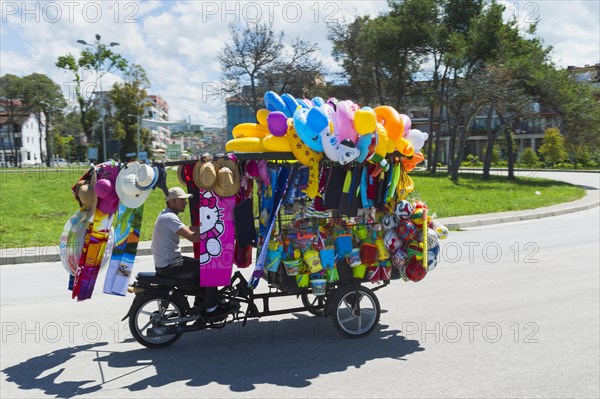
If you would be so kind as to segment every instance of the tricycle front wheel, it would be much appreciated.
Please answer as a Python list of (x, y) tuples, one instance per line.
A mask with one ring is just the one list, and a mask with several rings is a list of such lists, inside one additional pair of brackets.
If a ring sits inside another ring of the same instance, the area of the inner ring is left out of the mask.
[(335, 327), (345, 336), (353, 338), (363, 337), (371, 333), (376, 327), (380, 318), (380, 305), (378, 299), (371, 289), (361, 286), (347, 285), (337, 289), (331, 297), (329, 307)]

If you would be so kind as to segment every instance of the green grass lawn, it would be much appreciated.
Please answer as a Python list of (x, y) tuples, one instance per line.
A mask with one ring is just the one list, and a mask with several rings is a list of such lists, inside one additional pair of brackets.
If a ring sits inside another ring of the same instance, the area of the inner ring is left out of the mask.
[[(84, 173), (84, 169), (76, 168), (64, 168), (56, 170), (41, 168), (19, 171), (0, 171), (0, 244), (2, 248), (7, 248), (57, 245), (63, 228), (69, 217), (77, 211), (78, 206), (69, 189)], [(433, 177), (421, 172), (411, 172), (416, 188), (415, 194), (419, 196), (439, 218), (452, 216), (529, 209), (570, 201), (580, 198), (585, 194), (583, 189), (566, 183), (532, 178), (520, 178), (515, 182), (509, 182), (506, 178), (494, 176), (490, 181), (484, 182), (478, 175), (464, 175), (456, 186), (443, 173)], [(158, 214), (164, 207), (164, 196), (160, 189), (151, 193), (145, 205), (141, 236), (142, 241), (151, 239), (154, 222)], [(174, 171), (169, 170), (167, 177), (167, 186), (180, 185)], [(185, 223), (190, 223), (189, 208), (180, 216)], [(542, 194), (536, 195), (536, 190)]]
[(520, 177), (515, 181), (510, 181), (504, 176), (491, 176), (489, 181), (483, 181), (480, 174), (462, 174), (458, 184), (454, 184), (444, 173), (432, 176), (425, 172), (415, 172), (410, 174), (413, 179), (416, 188), (414, 196), (419, 197), (426, 203), (432, 213), (436, 213), (438, 218), (456, 216), (519, 210), (532, 209), (575, 200), (584, 196), (586, 190), (568, 183), (537, 178)]

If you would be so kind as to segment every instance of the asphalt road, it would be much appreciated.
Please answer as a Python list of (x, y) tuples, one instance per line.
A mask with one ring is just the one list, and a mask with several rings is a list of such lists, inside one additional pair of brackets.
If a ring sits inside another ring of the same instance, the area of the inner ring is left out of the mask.
[[(103, 273), (91, 300), (78, 303), (70, 299), (66, 274), (59, 262), (1, 266), (0, 271), (1, 328), (1, 397), (230, 397), (600, 397), (600, 278), (599, 267), (600, 217), (599, 208), (589, 210), (550, 218), (474, 228), (453, 233), (443, 243), (441, 264), (418, 284), (396, 281), (376, 293), (383, 308), (379, 329), (364, 339), (346, 339), (337, 334), (329, 318), (318, 318), (305, 313), (291, 314), (229, 325), (224, 330), (189, 333), (171, 347), (159, 350), (144, 349), (129, 337), (126, 323), (120, 321), (133, 298), (102, 295)], [(135, 271), (152, 270), (151, 257), (141, 257)], [(295, 305), (300, 301), (292, 297), (273, 302), (275, 306)], [(594, 174), (577, 183), (597, 187), (598, 174)]]

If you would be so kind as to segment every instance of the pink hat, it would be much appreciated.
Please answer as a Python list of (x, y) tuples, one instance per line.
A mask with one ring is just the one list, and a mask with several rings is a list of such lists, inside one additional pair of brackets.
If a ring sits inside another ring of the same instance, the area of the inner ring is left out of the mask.
[(113, 185), (109, 179), (99, 179), (96, 183), (95, 188), (98, 199), (97, 204), (97, 208), (104, 213), (109, 214), (116, 212), (119, 202), (119, 198)]

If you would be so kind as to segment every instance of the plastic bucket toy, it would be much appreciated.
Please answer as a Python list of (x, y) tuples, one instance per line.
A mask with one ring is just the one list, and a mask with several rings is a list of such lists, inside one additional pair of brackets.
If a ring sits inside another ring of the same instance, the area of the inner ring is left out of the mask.
[(283, 251), (283, 246), (278, 240), (274, 240), (269, 243), (267, 252), (267, 256), (265, 270), (272, 272), (277, 272), (280, 264)]
[(365, 243), (360, 246), (360, 256), (363, 263), (369, 266), (375, 265), (379, 263), (378, 256), (378, 247), (372, 244)]
[(352, 237), (348, 234), (344, 234), (336, 237), (334, 243), (334, 244), (338, 258), (342, 258), (349, 254), (352, 250)]
[(301, 265), (302, 261), (303, 260), (299, 259), (285, 260), (285, 259), (281, 261), (284, 263), (286, 274), (289, 276), (295, 276), (299, 274), (300, 265)]
[(360, 249), (358, 248), (353, 248), (350, 253), (346, 258), (347, 261), (350, 266), (354, 268), (360, 266), (362, 263), (360, 253)]
[(325, 269), (333, 269), (335, 266), (335, 249), (333, 248), (323, 248), (319, 251), (319, 255), (321, 260), (322, 267)]
[(312, 289), (312, 293), (315, 295), (320, 296), (325, 295), (326, 291), (326, 287), (327, 281), (326, 279), (314, 279), (310, 281)]
[(380, 261), (385, 260), (390, 258), (390, 255), (385, 245), (385, 244), (384, 240), (380, 238), (375, 241), (375, 245), (377, 246), (378, 252), (378, 258)]
[(315, 273), (320, 271), (323, 269), (320, 257), (319, 252), (313, 249), (309, 249), (304, 253), (303, 257), (304, 261), (307, 266), (310, 273)]

